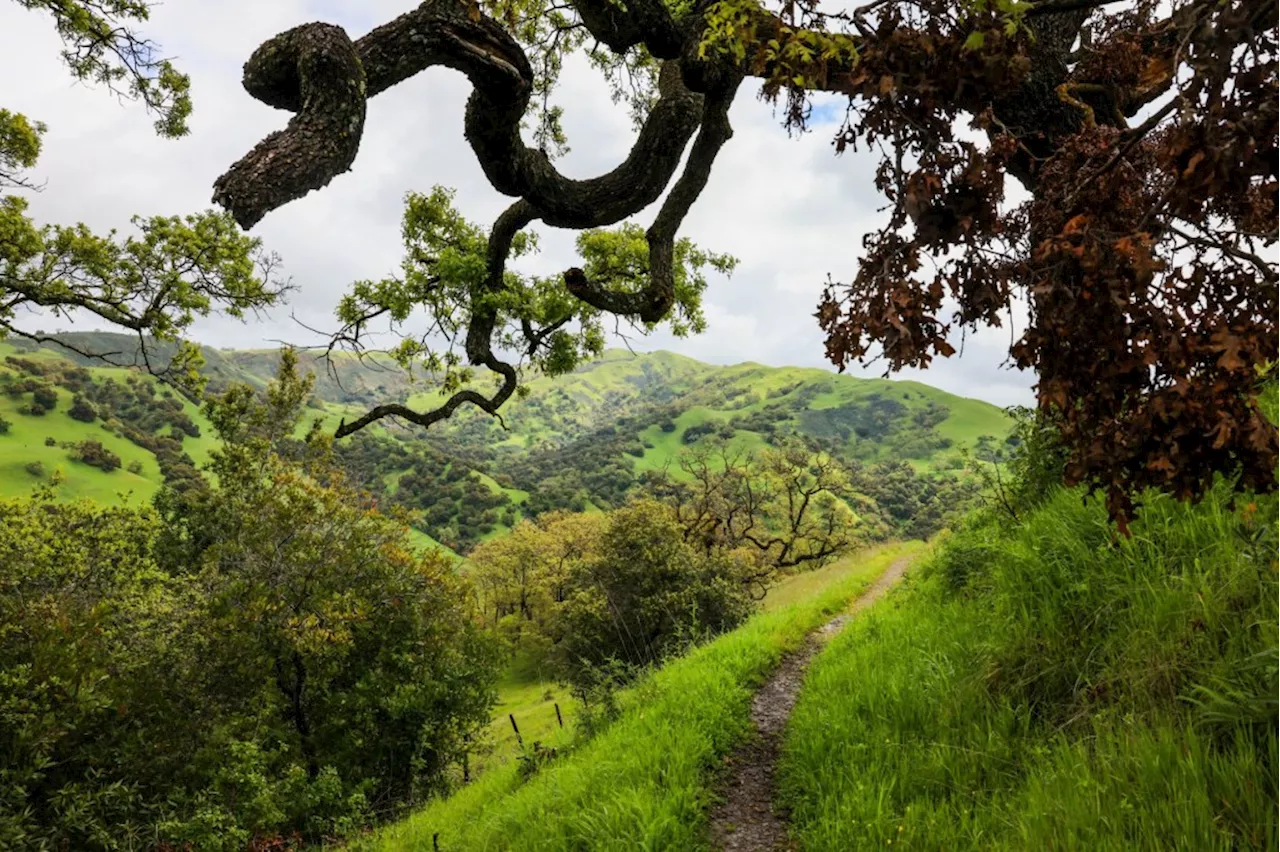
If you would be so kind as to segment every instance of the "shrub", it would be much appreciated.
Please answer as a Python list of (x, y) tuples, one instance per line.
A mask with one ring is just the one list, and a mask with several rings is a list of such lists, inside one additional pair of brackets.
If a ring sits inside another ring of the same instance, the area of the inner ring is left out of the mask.
[(0, 435), (9, 433), (13, 424), (8, 420), (2, 416), (0, 416)]
[(24, 468), (28, 474), (41, 479), (45, 477), (46, 472), (43, 463), (39, 461), (33, 461), (26, 464)]
[(565, 599), (557, 617), (555, 654), (560, 667), (573, 685), (590, 688), (597, 684), (598, 669), (613, 659), (633, 668), (659, 662), (693, 641), (734, 627), (749, 615), (753, 605), (745, 578), (752, 566), (735, 554), (708, 555), (685, 543), (682, 528), (670, 508), (656, 501), (646, 499), (610, 513), (596, 557), (576, 562), (567, 573)]
[(55, 409), (58, 397), (57, 391), (51, 386), (45, 385), (34, 390), (32, 394), (34, 404), (39, 406), (47, 411)]
[[(205, 850), (281, 849), (339, 837), (445, 787), (448, 769), (488, 721), (498, 663), (492, 644), (472, 625), (461, 581), (443, 556), (414, 554), (402, 521), (375, 513), (324, 459), (322, 446), (307, 456), (307, 473), (277, 453), (293, 430), (292, 409), (253, 405), (251, 391), (238, 389), (211, 408), (225, 444), (214, 465), (219, 488), (163, 489), (152, 510), (0, 499), (0, 847), (96, 850), (134, 848), (182, 848)], [(81, 442), (75, 452), (95, 454), (94, 442)], [(286, 384), (274, 401), (288, 400), (293, 384)]]
[(118, 469), (121, 465), (120, 457), (105, 447), (98, 440), (86, 439), (75, 444), (69, 454), (72, 459), (108, 472)]
[(44, 445), (48, 447), (53, 447), (58, 445), (56, 439), (51, 436), (47, 436), (44, 440)]
[(78, 394), (73, 398), (73, 402), (67, 413), (72, 418), (82, 422), (92, 422), (97, 419), (98, 415), (96, 407), (88, 400), (83, 396)]
[(127, 469), (131, 474), (139, 475), (143, 473), (143, 464), (138, 460), (133, 460), (128, 464)]

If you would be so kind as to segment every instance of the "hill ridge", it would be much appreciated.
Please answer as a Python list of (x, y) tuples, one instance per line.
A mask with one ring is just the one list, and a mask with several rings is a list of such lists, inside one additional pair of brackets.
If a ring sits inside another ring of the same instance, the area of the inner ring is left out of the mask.
[[(792, 439), (877, 472), (851, 498), (883, 505), (886, 522), (903, 534), (925, 534), (939, 519), (917, 526), (923, 505), (937, 503), (964, 478), (964, 452), (996, 458), (1006, 450), (1011, 421), (1000, 408), (914, 381), (852, 377), (813, 367), (771, 367), (753, 362), (718, 366), (667, 350), (641, 353), (611, 348), (605, 356), (561, 377), (528, 376), (528, 397), (509, 400), (500, 420), (467, 406), (428, 430), (384, 420), (337, 444), (351, 472), (364, 488), (410, 508), (422, 535), (462, 550), (510, 528), (521, 519), (554, 509), (584, 511), (621, 505), (649, 477), (664, 470), (682, 476), (676, 461), (687, 450), (722, 443), (732, 450), (753, 454)], [(12, 434), (0, 436), (0, 495), (25, 493), (59, 466), (67, 476), (61, 493), (109, 502), (122, 487), (145, 500), (177, 472), (190, 479), (217, 443), (197, 407), (172, 401), (172, 395), (138, 370), (104, 367), (59, 348), (12, 341), (0, 344), (0, 415), (13, 424)], [(423, 411), (440, 403), (438, 391), (395, 368), (340, 355), (332, 374), (316, 352), (305, 352), (298, 366), (317, 375), (304, 426), (317, 419), (329, 433), (376, 404), (396, 400)], [(204, 349), (212, 390), (237, 380), (264, 388), (278, 368), (277, 350)], [(120, 459), (122, 470), (102, 471), (71, 461), (73, 446), (87, 439), (100, 442)], [(125, 350), (133, 338), (100, 332), (65, 336), (77, 346)], [(41, 382), (56, 389), (53, 410), (33, 417), (30, 396)], [(92, 391), (102, 411), (82, 422), (69, 414), (76, 396)], [(184, 434), (172, 423), (171, 405), (179, 405), (191, 425)], [(77, 378), (59, 371), (78, 362)], [(25, 470), (34, 460), (42, 463), (35, 475)]]

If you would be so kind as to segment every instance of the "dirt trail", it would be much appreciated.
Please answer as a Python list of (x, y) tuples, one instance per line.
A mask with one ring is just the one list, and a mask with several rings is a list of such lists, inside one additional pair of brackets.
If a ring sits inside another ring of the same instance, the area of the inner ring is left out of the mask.
[(784, 658), (776, 671), (754, 696), (751, 715), (756, 734), (727, 758), (727, 776), (719, 790), (723, 800), (711, 813), (712, 847), (727, 852), (772, 852), (791, 849), (788, 837), (786, 815), (775, 808), (776, 770), (785, 725), (796, 703), (807, 666), (823, 644), (838, 633), (856, 614), (877, 601), (902, 577), (914, 557), (905, 557), (894, 562), (847, 611), (813, 632), (802, 647)]

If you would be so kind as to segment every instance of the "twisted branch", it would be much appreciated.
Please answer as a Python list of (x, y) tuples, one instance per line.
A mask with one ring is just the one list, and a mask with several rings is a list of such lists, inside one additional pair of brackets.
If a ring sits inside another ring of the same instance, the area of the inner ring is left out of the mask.
[[(340, 27), (319, 23), (298, 26), (264, 43), (244, 66), (244, 86), (255, 99), (294, 113), (286, 128), (267, 137), (216, 181), (214, 201), (230, 211), (243, 228), (252, 227), (270, 211), (324, 186), (353, 165), (363, 130), (367, 100), (430, 67), (443, 66), (462, 72), (474, 87), (465, 109), (464, 134), (489, 182), (499, 192), (518, 199), (496, 222), (488, 244), (488, 275), (482, 292), (475, 293), (465, 344), (467, 360), (497, 373), (502, 382), (492, 397), (464, 389), (430, 412), (417, 412), (402, 405), (381, 405), (337, 431), (340, 438), (389, 415), (427, 426), (447, 417), (465, 402), (495, 415), (519, 382), (515, 368), (493, 354), (493, 338), (499, 319), (490, 297), (505, 288), (503, 273), (515, 234), (535, 220), (574, 230), (606, 226), (634, 215), (672, 188), (647, 233), (650, 276), (639, 289), (617, 289), (591, 280), (577, 267), (562, 274), (566, 290), (579, 300), (602, 311), (655, 324), (666, 316), (675, 301), (675, 238), (685, 216), (706, 185), (713, 162), (732, 134), (727, 111), (745, 74), (771, 78), (774, 63), (755, 56), (759, 45), (751, 46), (746, 57), (702, 56), (698, 49), (709, 4), (702, 1), (678, 21), (661, 0), (570, 0), (584, 27), (617, 54), (641, 45), (662, 62), (657, 99), (626, 158), (612, 171), (584, 181), (562, 176), (543, 152), (526, 146), (519, 127), (531, 101), (535, 78), (528, 56), (512, 35), (468, 0), (430, 0), (353, 42)], [(837, 59), (812, 87), (855, 94), (848, 59)], [(532, 356), (551, 334), (571, 319), (566, 317), (540, 331), (523, 322), (524, 353)], [(780, 29), (783, 21), (761, 8), (757, 30)], [(698, 133), (682, 175), (670, 184), (693, 134)]]

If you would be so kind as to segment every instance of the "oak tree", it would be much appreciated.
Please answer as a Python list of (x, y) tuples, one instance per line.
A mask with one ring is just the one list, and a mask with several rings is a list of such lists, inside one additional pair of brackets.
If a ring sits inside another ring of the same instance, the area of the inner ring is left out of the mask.
[[(1106, 489), (1113, 515), (1123, 523), (1140, 488), (1154, 485), (1188, 498), (1201, 494), (1217, 471), (1239, 471), (1239, 487), (1275, 487), (1278, 436), (1259, 408), (1256, 391), (1277, 350), (1277, 127), (1276, 0), (1038, 0), (871, 0), (858, 8), (821, 9), (815, 0), (635, 0), (430, 0), (354, 40), (339, 26), (312, 22), (263, 43), (245, 65), (244, 84), (251, 96), (294, 114), (285, 129), (269, 136), (217, 180), (214, 198), (245, 227), (352, 168), (370, 99), (432, 65), (460, 70), (474, 87), (465, 114), (465, 136), (494, 189), (514, 199), (485, 236), (484, 272), (466, 289), (461, 358), (499, 377), (492, 395), (460, 387), (432, 411), (385, 405), (338, 431), (343, 435), (390, 415), (428, 426), (468, 402), (494, 414), (520, 384), (512, 358), (583, 354), (558, 337), (579, 305), (644, 323), (660, 322), (679, 306), (678, 230), (731, 134), (728, 109), (747, 76), (762, 81), (764, 97), (783, 101), (788, 127), (803, 127), (815, 90), (849, 96), (849, 109), (835, 148), (866, 146), (884, 152), (875, 183), (888, 201), (887, 222), (866, 238), (853, 276), (828, 287), (817, 312), (830, 360), (839, 367), (882, 356), (890, 370), (953, 355), (953, 332), (1006, 323), (1016, 304), (1029, 306), (1029, 322), (1009, 351), (1016, 366), (1037, 371), (1039, 407), (1057, 420), (1067, 454), (1066, 479)], [(566, 54), (583, 50), (627, 95), (639, 124), (634, 146), (619, 166), (590, 180), (569, 179), (552, 162), (564, 139), (550, 95)], [(512, 284), (505, 266), (533, 222), (588, 231), (624, 221), (667, 193), (629, 269), (574, 267), (535, 288)], [(1025, 204), (1005, 203), (1010, 178), (1030, 193)], [(422, 256), (429, 283), (442, 259)], [(531, 123), (535, 147), (520, 134)]]
[(645, 489), (671, 509), (681, 529), (683, 541), (710, 555), (717, 552), (740, 551), (750, 555), (753, 569), (746, 578), (759, 598), (781, 571), (818, 568), (852, 548), (857, 541), (857, 517), (844, 498), (851, 495), (849, 472), (829, 453), (813, 452), (797, 441), (751, 453), (714, 440), (686, 450), (677, 459), (678, 474), (668, 468), (648, 475)]

